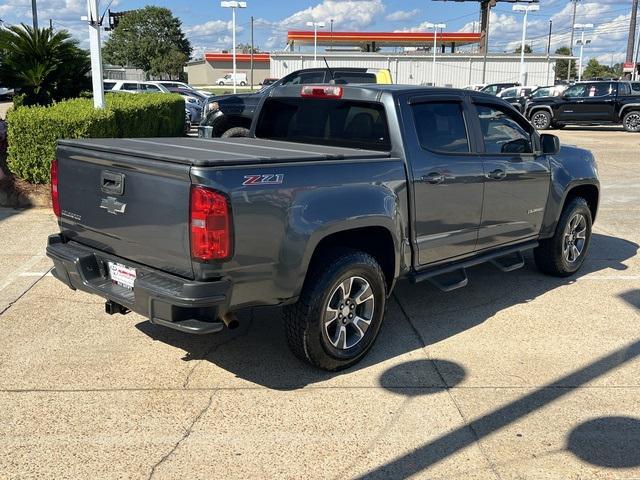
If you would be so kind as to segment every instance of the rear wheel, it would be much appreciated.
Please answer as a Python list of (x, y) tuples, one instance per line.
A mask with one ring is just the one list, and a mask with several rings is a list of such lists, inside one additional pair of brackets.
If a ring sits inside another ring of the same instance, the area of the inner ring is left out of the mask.
[(539, 246), (533, 251), (536, 264), (542, 272), (550, 275), (562, 277), (571, 275), (579, 270), (583, 263), (587, 253), (592, 233), (592, 218), (590, 209), (585, 199), (578, 196), (569, 202), (565, 207), (556, 228), (555, 234), (552, 238), (540, 241)]
[(220, 86), (224, 86), (225, 85), (223, 81), (219, 81), (221, 82), (218, 82), (219, 87)]
[(345, 249), (333, 251), (319, 264), (310, 270), (301, 295), (297, 303), (284, 308), (284, 318), (289, 346), (295, 355), (302, 360), (324, 370), (334, 371), (346, 368), (358, 362), (370, 349), (379, 331), (385, 311), (386, 287), (384, 275), (376, 259), (363, 252)]
[(640, 111), (630, 111), (625, 114), (623, 118), (623, 125), (625, 130), (629, 132), (633, 132), (635, 133), (640, 132)]
[(241, 81), (240, 84), (240, 86), (246, 86), (246, 82), (245, 81)]
[(552, 119), (551, 115), (548, 111), (544, 110), (536, 110), (531, 116), (531, 122), (537, 130), (546, 130), (550, 128), (552, 123)]

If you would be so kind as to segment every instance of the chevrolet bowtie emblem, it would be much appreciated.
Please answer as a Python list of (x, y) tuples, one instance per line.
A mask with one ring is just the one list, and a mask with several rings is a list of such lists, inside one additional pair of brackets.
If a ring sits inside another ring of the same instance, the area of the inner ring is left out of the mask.
[(107, 212), (114, 215), (119, 214), (124, 214), (127, 204), (120, 202), (114, 197), (109, 196), (101, 200), (100, 208), (108, 210)]

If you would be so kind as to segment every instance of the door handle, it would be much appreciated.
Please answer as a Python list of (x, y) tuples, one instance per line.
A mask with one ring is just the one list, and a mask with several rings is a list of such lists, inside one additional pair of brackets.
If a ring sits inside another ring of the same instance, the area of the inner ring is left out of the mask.
[(421, 177), (421, 181), (424, 182), (432, 184), (438, 184), (443, 183), (445, 179), (444, 175), (438, 172), (432, 172), (427, 175), (425, 175)]
[(487, 177), (496, 180), (501, 180), (505, 178), (507, 174), (504, 170), (500, 169), (495, 169), (487, 174)]

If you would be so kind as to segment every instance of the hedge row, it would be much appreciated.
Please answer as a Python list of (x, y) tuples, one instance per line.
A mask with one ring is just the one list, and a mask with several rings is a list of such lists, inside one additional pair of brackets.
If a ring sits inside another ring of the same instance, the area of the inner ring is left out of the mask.
[(56, 144), (59, 139), (94, 138), (162, 137), (183, 135), (185, 113), (184, 100), (180, 95), (164, 94), (108, 94), (106, 100), (106, 108), (98, 110), (93, 108), (92, 99), (77, 99), (60, 102), (46, 107), (37, 106), (16, 108), (8, 113), (8, 152), (7, 163), (11, 172), (18, 177), (32, 183), (47, 183), (49, 179), (49, 171), (51, 162), (55, 157)]

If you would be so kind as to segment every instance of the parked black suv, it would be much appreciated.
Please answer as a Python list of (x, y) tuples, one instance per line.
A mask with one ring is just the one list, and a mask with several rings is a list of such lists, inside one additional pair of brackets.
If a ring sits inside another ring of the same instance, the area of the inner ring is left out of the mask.
[(532, 98), (527, 105), (525, 115), (537, 129), (561, 128), (567, 124), (594, 125), (622, 125), (628, 132), (640, 132), (640, 82), (616, 81), (591, 81), (577, 83), (567, 88), (562, 95), (555, 97)]

